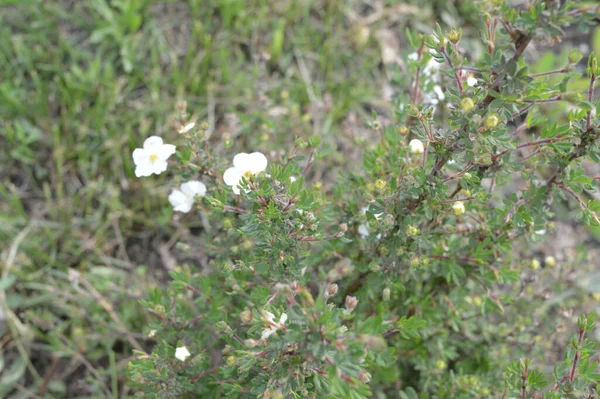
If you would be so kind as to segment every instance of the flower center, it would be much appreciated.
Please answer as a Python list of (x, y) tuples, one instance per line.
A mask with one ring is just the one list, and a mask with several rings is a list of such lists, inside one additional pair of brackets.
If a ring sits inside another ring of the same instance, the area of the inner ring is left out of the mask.
[(157, 154), (151, 154), (149, 157), (149, 161), (152, 162), (153, 162), (157, 161), (159, 157), (158, 156)]
[(248, 170), (244, 172), (243, 175), (246, 179), (249, 179), (252, 175), (251, 171)]

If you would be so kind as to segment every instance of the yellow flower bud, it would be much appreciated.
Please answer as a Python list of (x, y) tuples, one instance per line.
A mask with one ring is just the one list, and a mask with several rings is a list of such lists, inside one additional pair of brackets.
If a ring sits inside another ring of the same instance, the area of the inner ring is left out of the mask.
[(491, 129), (492, 128), (496, 127), (499, 123), (500, 121), (497, 115), (493, 114), (491, 114), (487, 116), (485, 123), (486, 127)]
[(552, 256), (547, 256), (544, 261), (547, 266), (552, 267), (556, 265), (556, 259)]
[(407, 229), (407, 235), (410, 237), (414, 237), (420, 234), (420, 232), (419, 228), (415, 226), (409, 225)]
[(539, 269), (541, 265), (538, 259), (532, 259), (529, 266), (531, 270), (535, 270), (534, 271)]
[(466, 112), (469, 112), (473, 110), (475, 106), (473, 99), (469, 98), (465, 98), (461, 100), (460, 105), (461, 109)]

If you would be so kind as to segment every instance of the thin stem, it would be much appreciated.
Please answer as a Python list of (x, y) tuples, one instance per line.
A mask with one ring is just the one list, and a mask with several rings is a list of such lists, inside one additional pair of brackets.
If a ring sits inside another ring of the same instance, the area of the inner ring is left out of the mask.
[(228, 211), (233, 212), (240, 214), (249, 214), (249, 212), (240, 208), (234, 207), (227, 205), (223, 208), (224, 211)]
[[(591, 71), (590, 75), (590, 81), (588, 91), (588, 102), (592, 102), (593, 101), (593, 97), (594, 85), (596, 78), (594, 71)], [(586, 131), (590, 131), (591, 129), (591, 110), (587, 110), (586, 123)]]
[(527, 147), (539, 145), (547, 143), (552, 143), (561, 139), (565, 137), (565, 135), (559, 135), (554, 137), (540, 140), (521, 144), (516, 147), (513, 149), (506, 149), (497, 154), (493, 156), (492, 157), (492, 162), (495, 162), (496, 160), (504, 155), (509, 152)]
[(470, 201), (475, 199), (474, 195), (469, 197), (462, 198), (456, 199), (446, 200), (439, 202), (442, 203), (448, 203), (452, 202), (453, 203), (457, 201)]
[(534, 78), (546, 76), (556, 74), (564, 73), (568, 72), (566, 68), (562, 68), (562, 69), (551, 71), (535, 74), (528, 75), (532, 78)]
[[(454, 74), (459, 90), (460, 93), (463, 93), (464, 89), (460, 78), (460, 69), (458, 69)], [(453, 64), (450, 58), (445, 49), (445, 48), (441, 47), (441, 52), (444, 56), (450, 67), (454, 69)]]
[(588, 206), (587, 205), (583, 199), (576, 194), (573, 190), (566, 186), (561, 183), (556, 185), (558, 187), (569, 194), (570, 195), (579, 203), (580, 207), (586, 211), (590, 212), (591, 215), (596, 223), (600, 224), (600, 220), (595, 212), (589, 210)]
[(523, 366), (523, 369), (521, 377), (521, 399), (527, 399), (526, 393), (527, 381), (527, 377), (529, 373), (528, 370), (527, 364), (526, 362), (522, 362)]
[(584, 329), (580, 329), (579, 333), (578, 346), (577, 346), (575, 355), (573, 361), (572, 367), (569, 375), (569, 379), (570, 383), (574, 383), (575, 373), (576, 375), (577, 364), (579, 360), (580, 354), (579, 348), (582, 346), (583, 340), (585, 334), (585, 330)]
[(562, 100), (562, 96), (560, 95), (558, 95), (558, 96), (546, 99), (539, 99), (523, 100), (519, 100), (519, 102), (530, 103), (548, 103)]

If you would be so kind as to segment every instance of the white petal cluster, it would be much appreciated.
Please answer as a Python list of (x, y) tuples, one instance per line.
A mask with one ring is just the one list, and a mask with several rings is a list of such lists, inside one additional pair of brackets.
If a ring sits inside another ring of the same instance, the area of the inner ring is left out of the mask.
[(418, 139), (414, 139), (409, 142), (409, 146), (411, 153), (416, 154), (422, 154), (424, 151), (424, 147), (423, 143), (419, 140)]
[(175, 357), (182, 362), (186, 360), (186, 358), (190, 356), (191, 355), (187, 348), (184, 346), (180, 347), (177, 347), (175, 353)]
[(224, 172), (223, 179), (226, 185), (233, 187), (231, 188), (235, 194), (240, 194), (239, 184), (243, 176), (248, 179), (252, 176), (262, 172), (267, 169), (268, 161), (264, 154), (258, 152), (254, 152), (249, 154), (245, 153), (240, 153), (235, 156), (233, 160), (233, 167), (229, 168)]
[(162, 138), (155, 136), (151, 136), (144, 141), (143, 148), (136, 148), (132, 154), (134, 162), (136, 166), (135, 173), (136, 177), (146, 177), (154, 174), (158, 175), (167, 169), (167, 159), (176, 152), (176, 146), (169, 144), (164, 144)]
[(205, 184), (199, 181), (192, 180), (185, 183), (181, 184), (180, 189), (174, 189), (171, 193), (168, 198), (175, 211), (187, 213), (192, 209), (196, 196), (205, 196), (207, 190)]
[(282, 313), (280, 317), (279, 322), (274, 321), (275, 317), (273, 313), (264, 310), (263, 315), (264, 320), (267, 324), (265, 328), (262, 332), (261, 339), (265, 340), (266, 339), (277, 332), (277, 330), (282, 329), (284, 325), (287, 320), (287, 313)]

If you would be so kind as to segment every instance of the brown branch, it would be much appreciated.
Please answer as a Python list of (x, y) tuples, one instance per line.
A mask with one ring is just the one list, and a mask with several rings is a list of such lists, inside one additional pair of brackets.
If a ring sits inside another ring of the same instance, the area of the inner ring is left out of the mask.
[(569, 376), (569, 380), (572, 384), (574, 382), (577, 366), (580, 356), (580, 348), (582, 345), (585, 333), (585, 329), (580, 329), (579, 333), (578, 344), (575, 355), (573, 361), (572, 367)]

